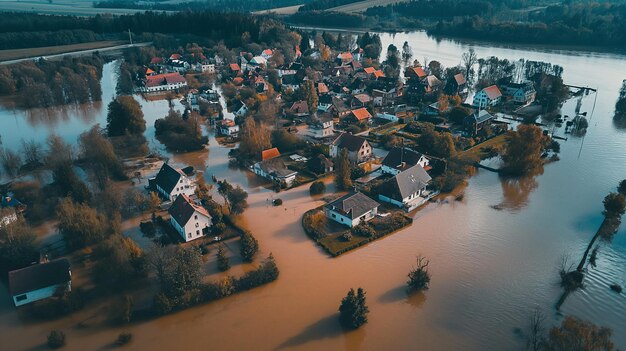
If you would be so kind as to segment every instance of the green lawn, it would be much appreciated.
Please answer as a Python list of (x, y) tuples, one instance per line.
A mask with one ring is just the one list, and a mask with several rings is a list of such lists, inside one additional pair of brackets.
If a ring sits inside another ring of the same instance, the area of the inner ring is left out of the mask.
[(502, 134), (479, 144), (461, 153), (461, 156), (469, 156), (474, 157), (480, 159), (486, 158), (487, 154), (484, 150), (494, 147), (499, 148), (503, 146), (506, 140), (506, 134)]

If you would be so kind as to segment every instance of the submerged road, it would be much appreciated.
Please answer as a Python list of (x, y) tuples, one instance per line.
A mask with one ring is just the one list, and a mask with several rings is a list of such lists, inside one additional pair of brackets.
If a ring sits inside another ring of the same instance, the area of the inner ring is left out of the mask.
[(97, 52), (104, 52), (127, 49), (127, 48), (148, 46), (152, 44), (152, 42), (142, 42), (144, 43), (126, 44), (99, 48), (80, 50), (56, 54), (46, 55), (40, 55), (17, 59), (4, 61), (0, 62), (0, 65), (8, 65), (17, 63), (25, 61), (29, 61), (36, 60), (42, 58), (49, 60), (59, 59), (68, 56), (82, 56), (90, 54)]

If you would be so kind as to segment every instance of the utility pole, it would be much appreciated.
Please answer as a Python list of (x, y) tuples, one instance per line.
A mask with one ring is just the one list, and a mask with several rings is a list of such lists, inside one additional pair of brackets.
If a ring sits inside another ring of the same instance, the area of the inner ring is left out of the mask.
[(131, 32), (129, 28), (128, 31), (128, 32), (130, 44), (132, 47), (133, 43)]

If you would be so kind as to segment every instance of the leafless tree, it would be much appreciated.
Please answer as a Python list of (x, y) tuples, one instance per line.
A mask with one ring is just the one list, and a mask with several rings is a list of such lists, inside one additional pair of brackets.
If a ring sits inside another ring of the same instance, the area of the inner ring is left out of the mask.
[(542, 311), (538, 308), (536, 308), (531, 316), (530, 321), (527, 339), (527, 350), (538, 351), (542, 350), (544, 342), (545, 334), (545, 326), (544, 326), (546, 318)]

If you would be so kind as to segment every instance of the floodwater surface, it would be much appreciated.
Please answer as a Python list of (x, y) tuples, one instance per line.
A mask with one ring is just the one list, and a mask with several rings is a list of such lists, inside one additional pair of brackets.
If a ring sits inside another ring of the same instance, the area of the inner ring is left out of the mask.
[[(562, 256), (568, 254), (577, 261), (602, 220), (602, 198), (626, 177), (626, 129), (612, 123), (612, 113), (622, 80), (626, 77), (626, 55), (540, 49), (529, 51), (431, 39), (421, 32), (381, 36), (385, 47), (392, 42), (399, 48), (407, 39), (420, 62), (424, 56), (448, 66), (458, 64), (462, 53), (472, 46), (481, 58), (490, 55), (517, 60), (523, 58), (563, 65), (565, 83), (599, 88), (597, 94), (583, 98), (581, 111), (588, 111), (589, 129), (585, 138), (571, 136), (561, 143), (560, 161), (546, 165), (542, 173), (522, 179), (502, 179), (496, 174), (481, 170), (470, 179), (462, 201), (449, 200), (432, 204), (415, 214), (413, 226), (337, 258), (329, 258), (303, 232), (300, 223), (302, 213), (323, 203), (319, 198), (310, 198), (307, 185), (277, 194), (269, 191), (249, 172), (228, 168), (228, 149), (217, 145), (213, 138), (208, 152), (172, 156), (173, 162), (190, 164), (240, 185), (248, 190), (250, 207), (241, 218), (259, 240), (262, 257), (272, 252), (281, 271), (278, 281), (244, 293), (158, 319), (123, 328), (133, 333), (132, 350), (207, 350), (233, 350), (518, 350), (524, 347), (523, 333), (534, 309), (539, 307), (548, 317), (547, 324), (559, 324), (564, 315), (573, 315), (613, 329), (616, 346), (626, 349), (626, 295), (613, 293), (608, 286), (614, 283), (626, 285), (626, 234), (623, 225), (611, 243), (601, 243), (596, 268), (591, 268), (583, 290), (571, 294), (559, 313), (553, 308), (560, 295), (558, 264)], [(59, 321), (25, 325), (11, 306), (5, 289), (0, 289), (0, 350), (30, 350), (41, 346), (52, 327), (62, 329), (68, 334), (68, 350), (107, 349), (123, 329), (75, 328), (78, 316)], [(52, 129), (70, 140), (94, 123), (103, 123), (102, 110), (89, 120), (72, 116), (52, 126), (34, 123), (26, 114), (0, 110), (0, 134), (19, 126), (23, 137), (43, 139)], [(350, 288), (364, 287), (370, 311), (369, 323), (357, 331), (343, 332), (336, 319), (340, 300)], [(431, 285), (426, 292), (410, 295), (405, 293), (406, 276), (419, 253), (430, 259)], [(283, 199), (283, 207), (267, 207), (267, 199), (273, 196)], [(573, 115), (575, 102), (568, 101), (562, 114)], [(152, 112), (145, 112), (149, 127), (153, 122)], [(157, 109), (156, 118), (165, 114), (166, 107)], [(107, 97), (112, 91), (103, 89)]]

